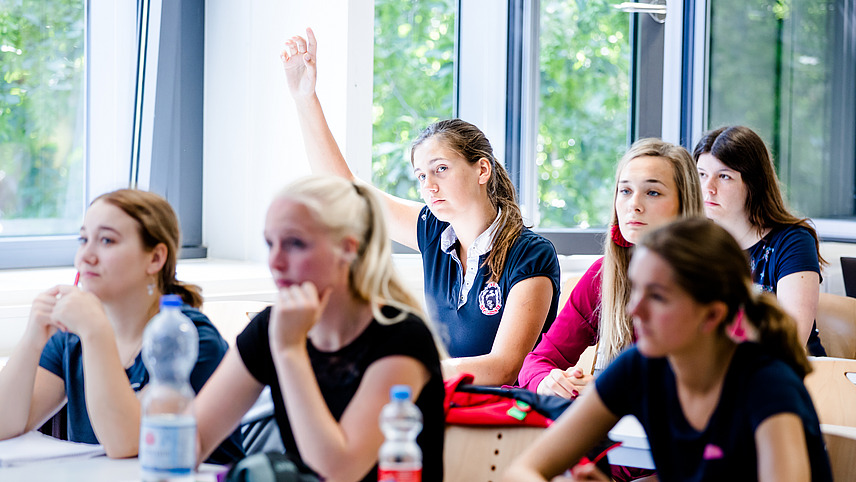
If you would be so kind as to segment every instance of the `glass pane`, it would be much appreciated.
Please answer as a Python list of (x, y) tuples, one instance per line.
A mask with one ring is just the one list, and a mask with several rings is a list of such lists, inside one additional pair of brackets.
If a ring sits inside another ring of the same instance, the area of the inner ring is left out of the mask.
[(840, 183), (850, 183), (842, 189), (852, 193), (852, 179), (841, 179), (830, 160), (831, 137), (830, 122), (836, 106), (832, 105), (831, 86), (836, 46), (833, 41), (834, 1), (820, 0), (797, 0), (772, 2), (764, 0), (711, 0), (710, 26), (708, 128), (736, 124), (747, 125), (760, 134), (772, 152), (791, 207), (803, 216), (822, 217), (841, 214), (842, 202), (833, 202), (833, 196), (841, 191)]
[(410, 164), (410, 145), (421, 130), (434, 121), (452, 117), (453, 113), (454, 50), (456, 37), (455, 22), (457, 0), (424, 1), (402, 0), (375, 0), (373, 123), (373, 183), (382, 190), (400, 197), (421, 200)]
[(536, 163), (538, 167), (539, 227), (603, 226), (609, 222), (616, 162), (627, 148), (630, 89), (630, 64), (629, 15), (612, 8), (613, 0), (542, 0), (540, 16), (540, 94)]
[(76, 233), (79, 227), (84, 205), (84, 0), (0, 0), (0, 237)]

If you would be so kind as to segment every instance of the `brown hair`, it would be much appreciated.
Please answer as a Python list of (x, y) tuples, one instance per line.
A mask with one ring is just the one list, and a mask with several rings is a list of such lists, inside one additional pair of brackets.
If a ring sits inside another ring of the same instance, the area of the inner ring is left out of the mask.
[(756, 328), (760, 336), (760, 343), (775, 356), (790, 365), (802, 379), (812, 371), (803, 346), (798, 337), (796, 323), (779, 305), (773, 294), (754, 291), (747, 255), (727, 231), (712, 221), (699, 217), (679, 220), (654, 230), (643, 237), (638, 246), (657, 254), (669, 264), (675, 277), (675, 282), (697, 302), (705, 304), (717, 301), (724, 302), (728, 309), (725, 320), (720, 326), (720, 334), (726, 337), (725, 328), (735, 317), (740, 309), (744, 310), (746, 320)]
[(164, 294), (179, 294), (185, 303), (195, 308), (201, 307), (203, 300), (199, 286), (181, 282), (176, 279), (177, 254), (180, 246), (180, 232), (178, 218), (169, 203), (159, 195), (145, 191), (133, 189), (121, 189), (98, 196), (92, 203), (103, 201), (119, 208), (136, 221), (144, 249), (151, 251), (159, 244), (164, 244), (167, 249), (166, 260), (157, 278), (158, 290)]
[(705, 133), (694, 148), (693, 159), (697, 163), (702, 154), (708, 153), (730, 168), (740, 173), (743, 183), (747, 186), (746, 208), (750, 222), (760, 235), (765, 229), (791, 225), (798, 225), (808, 230), (814, 238), (820, 264), (827, 264), (820, 253), (819, 240), (815, 229), (808, 223), (808, 219), (795, 216), (787, 210), (779, 185), (779, 181), (769, 151), (760, 136), (748, 127), (740, 126), (726, 126)]
[(487, 195), (493, 207), (500, 213), (499, 228), (494, 235), (493, 247), (485, 261), (491, 271), (490, 281), (496, 281), (502, 274), (509, 250), (518, 238), (524, 227), (522, 216), (516, 198), (516, 190), (506, 170), (494, 157), (492, 146), (483, 132), (474, 125), (460, 119), (450, 119), (439, 121), (426, 127), (414, 142), (411, 149), (411, 164), (417, 147), (430, 138), (437, 138), (449, 149), (459, 154), (472, 165), (482, 159), (487, 159), (491, 166), (491, 175), (487, 185)]
[[(600, 348), (604, 356), (597, 366), (603, 366), (614, 358), (631, 343), (633, 335), (632, 321), (625, 308), (629, 299), (629, 281), (627, 275), (631, 248), (619, 246), (607, 235), (605, 240), (602, 270), (602, 281), (600, 319), (598, 334)], [(638, 157), (649, 156), (662, 158), (671, 164), (679, 200), (678, 216), (696, 216), (703, 215), (703, 202), (699, 179), (695, 164), (685, 148), (656, 138), (646, 138), (635, 141), (617, 164), (611, 224), (618, 225), (618, 216), (615, 207), (615, 198), (617, 197), (619, 176), (629, 162)]]

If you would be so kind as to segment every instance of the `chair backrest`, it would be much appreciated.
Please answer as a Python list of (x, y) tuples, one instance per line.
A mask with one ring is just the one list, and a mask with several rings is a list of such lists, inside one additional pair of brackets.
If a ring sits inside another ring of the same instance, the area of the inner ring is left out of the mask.
[(844, 283), (845, 292), (848, 297), (856, 297), (856, 257), (845, 257), (840, 257), (840, 262), (842, 270), (842, 275)]
[[(581, 354), (576, 366), (580, 368), (585, 373), (590, 374), (594, 374), (594, 369), (597, 346), (590, 346)], [(563, 309), (572, 291), (581, 278), (581, 276), (575, 276), (566, 280), (563, 284), (561, 290), (559, 302), (559, 312)]]
[(820, 293), (816, 317), (817, 326), (820, 333), (821, 342), (826, 350), (828, 356), (842, 358), (856, 358), (856, 298), (845, 297), (828, 293)]
[(494, 427), (447, 425), (445, 433), (444, 454), (444, 466), (445, 480), (452, 481), (483, 482), (498, 482), (512, 460), (542, 434), (544, 428), (519, 426), (509, 427)]
[(856, 428), (822, 424), (821, 431), (825, 440), (833, 474), (833, 480), (842, 481), (851, 481), (856, 480)]
[(805, 378), (805, 384), (810, 394), (819, 418), (820, 423), (852, 427), (856, 427), (856, 385), (847, 377), (847, 373), (856, 373), (856, 360), (822, 357), (811, 357), (811, 363), (814, 370)]

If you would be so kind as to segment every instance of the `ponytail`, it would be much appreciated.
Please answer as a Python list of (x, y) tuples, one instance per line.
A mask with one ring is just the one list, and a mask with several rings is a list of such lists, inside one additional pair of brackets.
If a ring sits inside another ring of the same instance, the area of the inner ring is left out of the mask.
[(181, 282), (173, 278), (171, 283), (166, 284), (163, 290), (163, 294), (175, 294), (180, 296), (184, 303), (194, 308), (198, 308), (202, 306), (204, 300), (199, 286), (193, 284)]
[(744, 305), (746, 318), (758, 332), (758, 342), (762, 345), (773, 355), (786, 363), (803, 379), (812, 371), (806, 352), (798, 337), (796, 323), (793, 318), (780, 307), (775, 296), (769, 293), (755, 293), (751, 290), (749, 299)]

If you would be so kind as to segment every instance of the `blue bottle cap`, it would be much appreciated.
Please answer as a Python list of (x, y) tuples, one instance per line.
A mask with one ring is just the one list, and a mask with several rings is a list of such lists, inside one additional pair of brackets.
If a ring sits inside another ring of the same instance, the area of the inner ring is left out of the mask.
[(181, 307), (182, 303), (182, 299), (181, 299), (180, 295), (172, 294), (168, 294), (166, 295), (162, 295), (160, 303), (160, 307)]
[(410, 386), (406, 385), (393, 385), (390, 390), (390, 399), (395, 401), (399, 401), (408, 400), (411, 398), (411, 390)]

